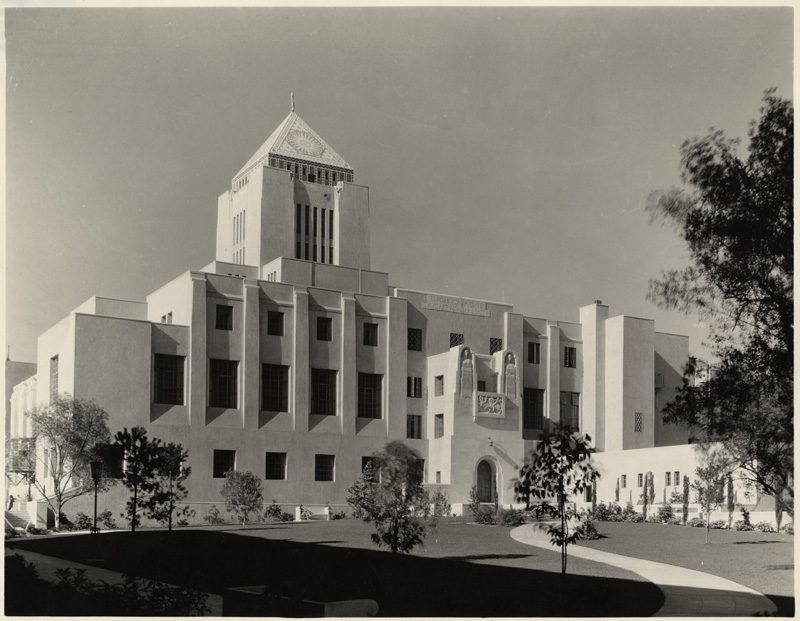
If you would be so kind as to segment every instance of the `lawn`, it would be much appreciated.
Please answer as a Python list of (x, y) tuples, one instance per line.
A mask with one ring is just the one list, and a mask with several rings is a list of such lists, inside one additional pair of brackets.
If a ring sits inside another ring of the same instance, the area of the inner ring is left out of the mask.
[[(370, 526), (354, 520), (227, 527), (182, 529), (170, 534), (163, 531), (115, 532), (93, 537), (86, 535), (49, 537), (8, 542), (7, 545), (219, 594), (227, 587), (268, 583), (273, 591), (307, 599), (328, 600), (370, 598), (378, 601), (382, 616), (649, 616), (661, 606), (664, 597), (655, 586), (628, 572), (583, 560), (571, 560), (569, 576), (561, 578), (558, 553), (527, 546), (511, 539), (507, 527), (478, 527), (456, 519), (444, 521), (414, 555), (396, 555), (375, 549), (369, 540)], [(28, 614), (58, 614), (57, 610), (46, 610), (47, 602), (35, 602), (39, 607)], [(13, 587), (11, 576), (6, 588)]]
[(764, 593), (774, 600), (783, 614), (794, 607), (794, 536), (786, 534), (716, 530), (710, 532), (710, 544), (705, 543), (705, 529), (690, 527), (640, 523), (595, 522), (602, 539), (580, 542), (585, 546), (629, 556), (672, 564), (724, 577)]

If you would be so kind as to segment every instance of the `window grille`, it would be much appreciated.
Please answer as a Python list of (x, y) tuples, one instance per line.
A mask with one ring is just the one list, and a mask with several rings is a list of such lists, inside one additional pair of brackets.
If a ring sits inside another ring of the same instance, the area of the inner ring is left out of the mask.
[(572, 392), (560, 392), (560, 417), (561, 425), (575, 431), (579, 431), (579, 420), (580, 422), (579, 411), (580, 393)]
[(284, 452), (265, 452), (265, 479), (270, 480), (286, 480), (286, 457), (288, 455)]
[(281, 365), (262, 364), (262, 410), (274, 412), (284, 412), (288, 411), (288, 375), (289, 367)]
[(422, 417), (419, 415), (412, 415), (408, 414), (407, 417), (407, 438), (412, 439), (421, 439), (422, 435), (421, 433), (422, 425)]
[(407, 397), (412, 398), (422, 398), (422, 378), (418, 377), (413, 377), (409, 376), (407, 379)]
[(268, 321), (267, 332), (269, 335), (284, 336), (284, 313), (277, 311), (268, 311)]
[(377, 419), (381, 418), (382, 403), (381, 402), (381, 393), (382, 375), (359, 373), (358, 378), (358, 416), (364, 418), (370, 418)]
[(634, 412), (634, 432), (639, 433), (643, 431), (643, 412)]
[(238, 362), (229, 360), (210, 359), (210, 392), (209, 407), (232, 408), (237, 408), (237, 378)]
[(544, 391), (540, 389), (524, 388), (523, 395), (523, 428), (533, 430), (543, 430), (543, 401)]
[(332, 319), (328, 317), (317, 317), (317, 340), (324, 341), (332, 341)]
[(236, 450), (223, 450), (215, 449), (213, 452), (213, 478), (224, 478), (226, 472), (230, 470), (235, 470), (235, 462)]
[(233, 330), (233, 307), (228, 305), (221, 305), (219, 303), (216, 307), (216, 330)]
[(154, 403), (163, 404), (184, 405), (184, 357), (180, 356), (161, 354), (154, 354)]
[(316, 454), (315, 457), (315, 481), (329, 482), (334, 481), (334, 475), (335, 455)]
[(564, 366), (570, 368), (576, 368), (576, 347), (564, 347)]
[(363, 344), (366, 346), (378, 346), (378, 324), (374, 323), (363, 323)]
[(503, 349), (503, 338), (492, 337), (490, 338), (489, 347), (490, 354), (493, 354)]
[(334, 370), (312, 368), (311, 373), (312, 387), (311, 414), (336, 416), (336, 382), (337, 372)]
[(463, 334), (459, 333), (450, 333), (450, 347), (458, 346), (464, 344), (464, 338)]
[(422, 351), (422, 329), (414, 328), (408, 328), (408, 350), (413, 351)]

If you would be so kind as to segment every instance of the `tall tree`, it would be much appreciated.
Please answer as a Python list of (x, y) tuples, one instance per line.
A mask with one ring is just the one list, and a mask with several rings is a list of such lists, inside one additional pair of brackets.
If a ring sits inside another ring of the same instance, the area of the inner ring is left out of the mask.
[[(417, 545), (423, 542), (426, 534), (426, 520), (431, 517), (429, 496), (422, 484), (423, 475), (421, 454), (398, 440), (387, 444), (383, 450), (374, 454), (370, 463), (356, 482), (348, 490), (348, 502), (353, 508), (355, 517), (374, 524), (376, 532), (371, 535), (372, 542), (379, 546), (385, 545), (394, 553), (401, 552), (408, 553)], [(435, 525), (436, 515), (430, 525)]]
[(515, 482), (515, 490), (518, 502), (529, 502), (529, 494), (547, 503), (552, 500), (556, 501), (557, 512), (560, 519), (560, 525), (549, 526), (548, 531), (552, 544), (561, 547), (562, 573), (566, 573), (567, 563), (567, 546), (577, 540), (578, 532), (569, 533), (568, 522), (569, 517), (566, 505), (569, 498), (578, 495), (595, 482), (599, 475), (591, 460), (591, 437), (560, 426), (555, 433), (547, 434), (537, 446), (530, 460), (520, 469), (519, 477)]
[[(55, 397), (49, 405), (36, 408), (26, 414), (31, 420), (32, 433), (37, 443), (36, 458), (43, 462), (45, 478), (33, 477), (33, 484), (47, 502), (54, 515), (56, 529), (60, 528), (60, 520), (64, 504), (75, 498), (94, 489), (89, 465), (92, 460), (95, 445), (109, 441), (108, 414), (94, 401), (74, 398), (65, 394)], [(47, 489), (51, 478), (53, 487)]]
[(177, 516), (179, 525), (185, 524), (187, 519), (195, 513), (191, 508), (186, 506), (176, 510), (176, 504), (188, 496), (188, 491), (184, 483), (192, 471), (189, 466), (184, 466), (188, 459), (188, 452), (181, 445), (170, 442), (161, 446), (154, 454), (154, 475), (151, 481), (149, 494), (145, 501), (147, 516), (167, 525), (170, 532), (173, 527), (173, 518)]
[(747, 156), (740, 157), (738, 141), (713, 128), (706, 137), (687, 140), (681, 147), (682, 179), (686, 188), (652, 193), (646, 206), (654, 219), (673, 223), (687, 244), (690, 266), (665, 272), (651, 282), (648, 297), (662, 307), (696, 313), (708, 324), (714, 356), (718, 359), (707, 381), (697, 384), (688, 368), (681, 388), (666, 409), (666, 420), (688, 424), (706, 440), (721, 440), (741, 470), (760, 491), (777, 497), (779, 503), (793, 516), (793, 104), (776, 96), (774, 89), (765, 92), (760, 119), (751, 123)]
[(126, 504), (125, 512), (121, 515), (128, 519), (133, 533), (140, 522), (139, 509), (145, 509), (147, 498), (152, 489), (157, 459), (162, 448), (160, 440), (156, 438), (148, 438), (144, 427), (136, 426), (129, 431), (125, 428), (114, 435), (115, 445), (122, 452), (123, 460), (122, 482), (131, 492), (131, 497)]

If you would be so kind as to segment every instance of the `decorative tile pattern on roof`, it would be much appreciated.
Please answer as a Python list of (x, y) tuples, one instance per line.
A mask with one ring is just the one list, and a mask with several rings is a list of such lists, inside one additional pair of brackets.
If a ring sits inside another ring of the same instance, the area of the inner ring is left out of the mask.
[(270, 154), (278, 156), (294, 158), (322, 165), (330, 166), (352, 170), (351, 166), (339, 155), (295, 112), (291, 112), (267, 139), (236, 175), (237, 177), (251, 168), (267, 159)]

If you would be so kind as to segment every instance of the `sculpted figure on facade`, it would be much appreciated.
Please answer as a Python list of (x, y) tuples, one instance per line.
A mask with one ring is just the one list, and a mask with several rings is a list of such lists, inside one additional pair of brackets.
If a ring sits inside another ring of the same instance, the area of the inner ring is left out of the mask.
[(463, 396), (469, 396), (472, 394), (474, 382), (474, 372), (472, 356), (469, 348), (464, 348), (461, 353), (461, 373), (460, 394)]
[(510, 398), (516, 399), (517, 393), (517, 380), (515, 360), (513, 354), (508, 353), (506, 357), (505, 374), (505, 395)]

